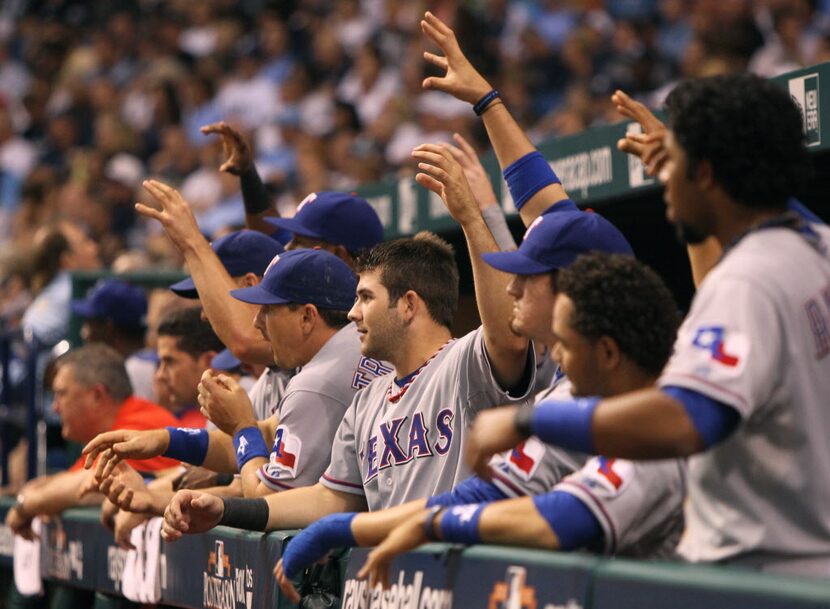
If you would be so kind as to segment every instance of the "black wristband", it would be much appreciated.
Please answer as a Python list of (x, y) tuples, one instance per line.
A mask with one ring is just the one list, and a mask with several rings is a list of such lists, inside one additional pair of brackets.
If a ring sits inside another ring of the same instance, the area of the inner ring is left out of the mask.
[(496, 99), (500, 98), (500, 94), (497, 90), (493, 89), (482, 97), (473, 107), (473, 110), (477, 116), (481, 116), (490, 104)]
[(517, 432), (521, 437), (526, 438), (532, 435), (531, 425), (535, 406), (531, 405), (526, 405), (528, 406), (521, 407), (516, 413), (514, 420), (514, 425)]
[(215, 486), (226, 486), (230, 485), (233, 481), (236, 475), (229, 473), (220, 473), (216, 475)]
[(231, 497), (222, 498), (224, 506), (223, 516), (218, 524), (231, 527), (255, 531), (266, 531), (270, 510), (267, 501), (263, 498), (250, 499)]
[(250, 167), (240, 174), (240, 185), (245, 212), (250, 215), (258, 215), (272, 208), (272, 203), (266, 188), (261, 179), (255, 167), (252, 162)]

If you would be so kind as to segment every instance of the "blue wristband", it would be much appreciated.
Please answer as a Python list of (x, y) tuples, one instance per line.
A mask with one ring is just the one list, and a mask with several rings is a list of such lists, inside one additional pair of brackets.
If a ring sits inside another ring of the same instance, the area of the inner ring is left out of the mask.
[(473, 109), (474, 113), (480, 117), (490, 104), (496, 99), (501, 96), (497, 90), (493, 89), (482, 97), (479, 101), (474, 104)]
[(209, 435), (206, 429), (202, 429), (180, 428), (169, 426), (166, 428), (169, 434), (169, 444), (167, 449), (162, 456), (167, 457), (195, 465), (200, 466), (204, 461), (207, 454), (209, 442)]
[(599, 402), (599, 398), (592, 397), (569, 400), (545, 400), (539, 403), (534, 410), (530, 423), (532, 434), (546, 443), (589, 454), (595, 453), (592, 435), (592, 420), (594, 412)]
[(486, 507), (487, 503), (480, 503), (453, 507), (446, 510), (441, 517), (439, 525), (442, 540), (456, 543), (473, 544), (480, 543), (481, 539), (478, 530), (478, 526), (482, 511)]
[(296, 579), (300, 572), (322, 558), (327, 552), (333, 549), (343, 547), (353, 547), (357, 544), (351, 529), (351, 522), (357, 514), (353, 513), (340, 513), (327, 516), (315, 522), (290, 540), (282, 556), (284, 572), (289, 579)]
[(269, 458), (269, 451), (258, 427), (253, 426), (242, 429), (233, 436), (233, 444), (239, 471), (241, 472), (244, 465), (249, 461), (257, 457)]
[(539, 151), (533, 151), (517, 160), (503, 170), (503, 174), (517, 209), (521, 209), (531, 197), (546, 186), (561, 182), (547, 161)]

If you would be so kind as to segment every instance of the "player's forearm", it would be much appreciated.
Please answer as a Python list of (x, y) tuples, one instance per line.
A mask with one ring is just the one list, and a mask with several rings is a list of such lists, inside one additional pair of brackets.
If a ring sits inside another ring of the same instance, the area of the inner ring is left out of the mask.
[(479, 532), (482, 542), (503, 545), (515, 545), (552, 550), (559, 550), (559, 540), (548, 524), (539, 514), (530, 497), (520, 498), (494, 502), (487, 505), (482, 512), (479, 524)]
[(240, 477), (243, 497), (249, 498), (262, 497), (275, 492), (263, 484), (259, 477), (258, 472), (260, 468), (268, 463), (268, 459), (259, 457), (248, 460), (243, 467), (240, 473)]
[(306, 527), (317, 520), (327, 515), (341, 512), (358, 512), (367, 510), (364, 496), (349, 494), (331, 490), (318, 483), (313, 486), (294, 489), (270, 495), (265, 498), (269, 507), (269, 516), (266, 530), (275, 530)]
[(201, 305), (213, 329), (222, 342), (242, 361), (259, 364), (273, 365), (273, 356), (269, 344), (254, 326), (253, 321), (257, 313), (257, 307), (234, 299), (229, 293), (238, 287), (206, 240), (202, 240), (198, 245), (185, 252), (185, 260), (199, 296)]
[(592, 419), (592, 432), (594, 445), (597, 453), (611, 457), (634, 459), (658, 459), (687, 456), (703, 450), (704, 446), (701, 437), (682, 405), (658, 389), (645, 389), (604, 400), (597, 406)]
[(359, 547), (374, 546), (382, 542), (393, 529), (415, 515), (423, 511), (426, 505), (426, 499), (419, 499), (391, 508), (375, 512), (366, 512), (358, 514), (351, 522), (351, 531)]
[[(497, 104), (485, 111), (482, 116), (484, 124), (502, 171), (515, 162), (536, 149), (504, 104)], [(561, 184), (557, 183), (546, 186), (534, 194), (520, 210), (520, 215), (526, 227), (553, 204), (569, 197)]]
[(58, 514), (66, 509), (80, 505), (97, 505), (103, 501), (103, 495), (96, 493), (89, 494), (83, 498), (79, 497), (78, 490), (83, 487), (88, 476), (93, 475), (88, 469), (77, 472), (63, 472), (49, 477), (48, 481), (42, 484), (34, 485), (27, 485), (21, 492), (23, 499), (23, 508), (26, 515), (32, 517), (38, 515), (51, 515)]
[(525, 366), (528, 343), (527, 339), (516, 335), (511, 329), (509, 324), (512, 308), (512, 301), (506, 290), (511, 276), (486, 264), (480, 254), (499, 251), (495, 240), (479, 214), (477, 220), (465, 223), (462, 227), (466, 238), (472, 267), (477, 306), (482, 323), (485, 343), (489, 354), (494, 364), (496, 378), (503, 387), (511, 387), (520, 380)]
[(224, 473), (237, 474), (238, 470), (232, 438), (220, 430), (216, 429), (209, 432), (209, 440), (208, 449), (203, 463), (197, 465), (219, 473)]

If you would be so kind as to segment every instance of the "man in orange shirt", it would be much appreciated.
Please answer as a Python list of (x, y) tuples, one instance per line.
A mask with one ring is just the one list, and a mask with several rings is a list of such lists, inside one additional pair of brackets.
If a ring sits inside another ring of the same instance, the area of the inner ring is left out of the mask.
[[(123, 429), (150, 429), (179, 425), (179, 421), (167, 410), (156, 404), (133, 396), (130, 382), (121, 355), (110, 347), (100, 344), (90, 344), (67, 353), (56, 361), (56, 371), (52, 385), (54, 394), (53, 408), (61, 417), (63, 438), (83, 444), (104, 431)], [(78, 505), (99, 504), (102, 500), (100, 493), (80, 498), (80, 490), (86, 486), (92, 471), (83, 469), (84, 458), (80, 458), (68, 471), (33, 479), (23, 487), (14, 505), (7, 514), (6, 523), (14, 533), (32, 539), (31, 523), (36, 516), (57, 514), (66, 509)], [(177, 466), (177, 461), (159, 457), (131, 463), (139, 472), (155, 472)]]

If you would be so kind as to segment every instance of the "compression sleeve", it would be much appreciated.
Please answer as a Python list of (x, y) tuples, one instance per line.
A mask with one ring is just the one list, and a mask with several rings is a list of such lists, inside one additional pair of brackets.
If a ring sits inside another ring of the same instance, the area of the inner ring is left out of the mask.
[(740, 421), (740, 413), (730, 406), (692, 390), (676, 386), (666, 386), (660, 390), (682, 404), (707, 449), (728, 437), (735, 429)]

